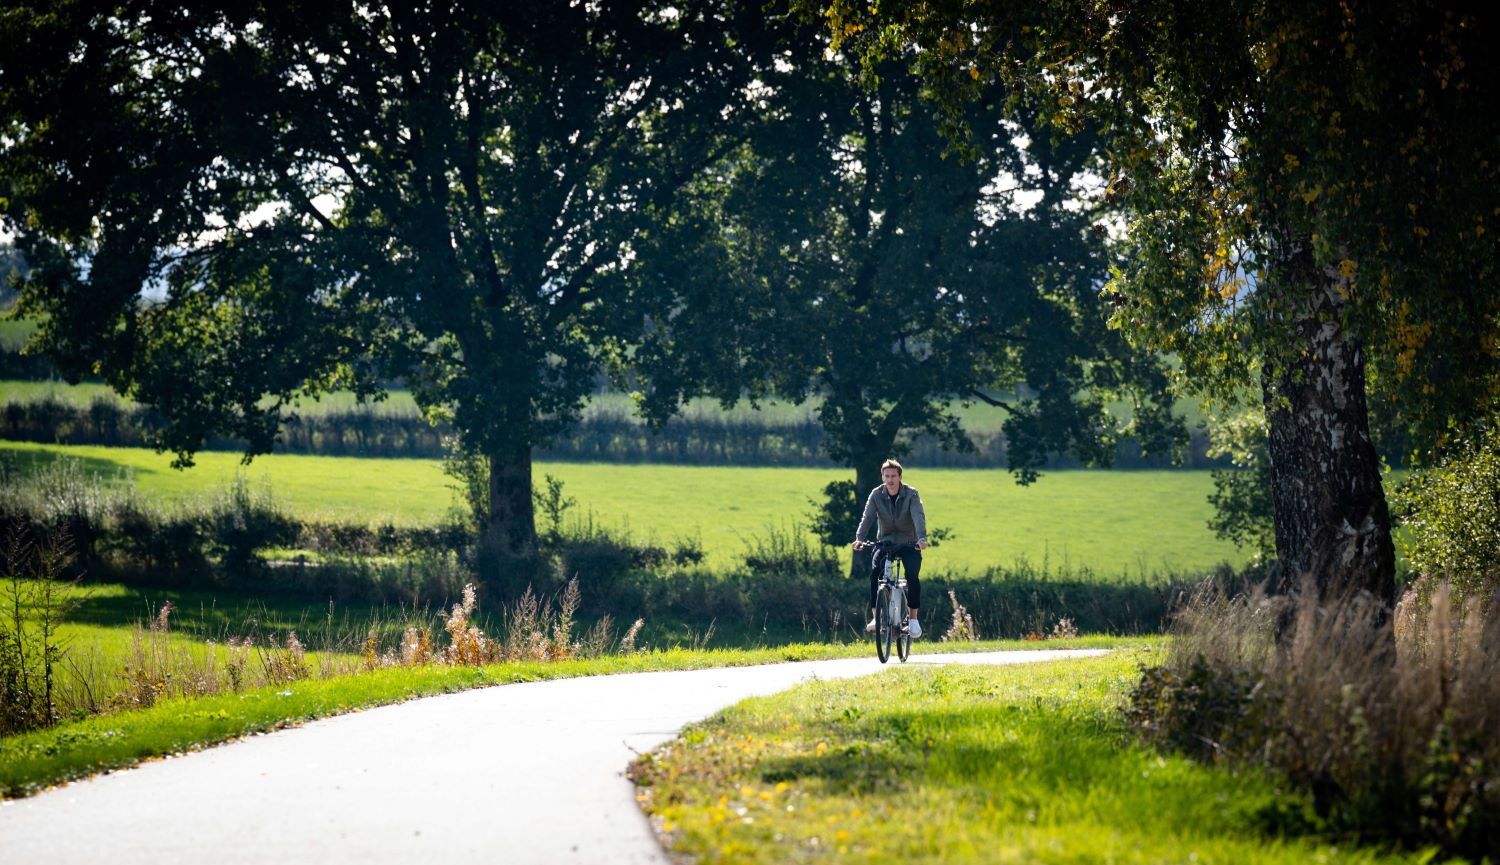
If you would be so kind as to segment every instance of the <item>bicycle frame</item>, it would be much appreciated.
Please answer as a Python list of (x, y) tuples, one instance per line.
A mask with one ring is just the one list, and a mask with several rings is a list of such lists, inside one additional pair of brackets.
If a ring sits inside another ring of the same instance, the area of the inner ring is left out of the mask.
[(877, 582), (875, 619), (876, 623), (875, 637), (877, 656), (882, 663), (887, 662), (894, 642), (899, 659), (905, 663), (910, 654), (909, 609), (906, 591), (907, 586), (902, 560), (895, 553), (897, 548), (887, 543), (879, 542), (871, 545), (884, 554), (883, 568)]

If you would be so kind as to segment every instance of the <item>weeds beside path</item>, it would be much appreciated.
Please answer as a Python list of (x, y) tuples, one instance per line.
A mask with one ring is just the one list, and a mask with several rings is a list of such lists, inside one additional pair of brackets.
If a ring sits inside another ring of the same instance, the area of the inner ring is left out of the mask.
[[(202, 698), (165, 700), (148, 709), (109, 714), (22, 735), (0, 738), (0, 799), (27, 796), (53, 784), (135, 764), (143, 760), (186, 751), (335, 714), (422, 697), (500, 684), (629, 672), (684, 670), (865, 656), (871, 653), (867, 644), (810, 644), (761, 649), (696, 651), (677, 649), (571, 661), (509, 663), (476, 667), (446, 666), (383, 669), (369, 673), (324, 680), (305, 680), (284, 686)], [(1085, 636), (1076, 640), (1046, 642), (1046, 648), (1097, 648), (1141, 644), (1143, 640)], [(1037, 643), (922, 644), (920, 652), (973, 651), (1034, 647)]]

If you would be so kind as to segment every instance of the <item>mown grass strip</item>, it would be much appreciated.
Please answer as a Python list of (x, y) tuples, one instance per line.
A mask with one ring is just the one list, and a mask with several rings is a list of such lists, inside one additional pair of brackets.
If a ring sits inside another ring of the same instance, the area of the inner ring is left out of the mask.
[(634, 768), (644, 805), (671, 851), (702, 863), (809, 862), (1077, 863), (1118, 862), (1332, 863), (1417, 861), (1420, 857), (1338, 845), (1309, 833), (1316, 821), (1305, 798), (1286, 793), (1264, 774), (1211, 768), (1136, 745), (1111, 709), (1137, 676), (1141, 653), (1118, 652), (1106, 658), (1011, 667), (905, 667), (861, 679), (814, 683), (768, 698), (749, 700), (687, 730), (680, 739), (640, 761)]
[[(207, 697), (166, 700), (148, 709), (120, 712), (61, 724), (46, 730), (0, 738), (0, 798), (15, 798), (32, 794), (51, 785), (222, 742), (319, 718), (384, 704), (493, 685), (615, 673), (696, 669), (863, 656), (873, 651), (864, 644), (802, 644), (775, 648), (697, 651), (678, 649), (555, 662), (517, 662), (481, 667), (448, 667), (394, 668), (324, 680), (305, 680), (289, 685)], [(918, 644), (918, 651), (927, 653), (991, 650), (1038, 644), (989, 642), (961, 644)], [(1087, 636), (1075, 640), (1045, 643), (1047, 648), (1087, 648), (1142, 644), (1145, 640)]]

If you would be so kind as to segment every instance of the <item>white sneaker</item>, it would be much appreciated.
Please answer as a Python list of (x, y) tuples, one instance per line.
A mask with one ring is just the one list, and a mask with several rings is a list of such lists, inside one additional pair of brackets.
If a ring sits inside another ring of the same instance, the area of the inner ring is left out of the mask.
[(922, 633), (922, 629), (919, 622), (915, 617), (908, 620), (908, 631), (911, 638), (915, 639), (921, 637)]
[(865, 627), (865, 632), (871, 634), (875, 633), (876, 629), (876, 620), (872, 618)]

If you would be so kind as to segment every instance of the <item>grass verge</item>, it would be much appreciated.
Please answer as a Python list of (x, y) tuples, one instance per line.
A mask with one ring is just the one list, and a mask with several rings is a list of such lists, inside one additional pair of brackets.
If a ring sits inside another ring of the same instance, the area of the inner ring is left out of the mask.
[(1279, 789), (1266, 773), (1209, 768), (1135, 744), (1115, 710), (1144, 659), (1139, 652), (1119, 652), (1104, 658), (1011, 667), (897, 668), (863, 679), (813, 683), (768, 698), (750, 699), (686, 730), (680, 738), (634, 766), (642, 803), (670, 851), (702, 863), (839, 861), (976, 863), (1191, 862), (1417, 862), (1421, 857), (1339, 846), (1310, 834), (1313, 820), (1308, 799)]
[[(379, 705), (498, 684), (617, 673), (696, 669), (863, 656), (872, 650), (865, 644), (804, 644), (775, 648), (695, 651), (675, 649), (560, 662), (516, 662), (480, 667), (442, 666), (384, 669), (364, 674), (298, 682), (288, 685), (206, 697), (163, 700), (149, 709), (119, 712), (61, 724), (41, 731), (0, 738), (0, 799), (28, 796), (51, 785), (315, 719)], [(917, 651), (926, 653), (994, 650), (1035, 647), (1037, 643), (1000, 642), (919, 644)], [(1091, 648), (1149, 644), (1151, 639), (1085, 636), (1070, 641), (1047, 641), (1046, 648)]]

